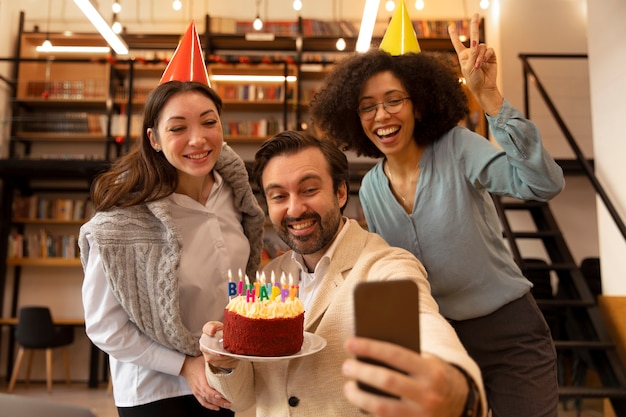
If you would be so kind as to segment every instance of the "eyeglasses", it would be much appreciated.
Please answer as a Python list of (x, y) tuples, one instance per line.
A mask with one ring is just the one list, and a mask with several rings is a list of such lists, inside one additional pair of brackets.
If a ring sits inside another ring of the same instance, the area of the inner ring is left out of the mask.
[(405, 100), (411, 100), (411, 97), (388, 97), (383, 102), (373, 103), (366, 103), (359, 107), (358, 112), (361, 120), (368, 121), (373, 119), (378, 110), (378, 106), (382, 104), (383, 108), (387, 113), (391, 114), (395, 114), (399, 112), (402, 108)]

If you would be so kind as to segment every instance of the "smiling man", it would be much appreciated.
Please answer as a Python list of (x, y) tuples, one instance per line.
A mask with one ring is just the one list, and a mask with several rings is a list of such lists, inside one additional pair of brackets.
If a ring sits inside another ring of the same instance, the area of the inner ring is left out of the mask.
[[(360, 410), (383, 416), (463, 416), (468, 409), (476, 416), (481, 415), (477, 409), (484, 399), (480, 372), (463, 348), (453, 329), (440, 314), (431, 294), (423, 265), (407, 251), (389, 246), (380, 236), (366, 231), (355, 221), (341, 215), (348, 198), (348, 162), (344, 153), (332, 143), (319, 140), (303, 132), (286, 131), (265, 142), (256, 154), (253, 175), (267, 202), (268, 214), (277, 233), (292, 250), (272, 261), (263, 271), (267, 274), (289, 274), (298, 279), (299, 295), (305, 306), (304, 330), (319, 335), (327, 341), (327, 347), (313, 355), (301, 354), (290, 360), (255, 362), (234, 359), (202, 350), (210, 366), (205, 367), (208, 381), (230, 402), (234, 411), (246, 409), (256, 402), (256, 416), (334, 416), (363, 415)], [(353, 290), (360, 281), (411, 279), (418, 283), (422, 354), (387, 343), (351, 337), (354, 333)], [(355, 379), (384, 389), (402, 399), (378, 396), (358, 389)], [(356, 354), (385, 362), (402, 372), (353, 360)], [(213, 337), (223, 324), (209, 321), (204, 327), (204, 337)]]

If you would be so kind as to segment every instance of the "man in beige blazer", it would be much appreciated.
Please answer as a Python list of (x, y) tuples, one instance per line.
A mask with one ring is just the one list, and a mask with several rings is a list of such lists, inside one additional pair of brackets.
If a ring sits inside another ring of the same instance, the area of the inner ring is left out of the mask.
[[(245, 410), (256, 403), (256, 415), (276, 417), (289, 416), (358, 416), (370, 413), (382, 416), (390, 415), (455, 417), (469, 415), (484, 415), (485, 398), (479, 369), (463, 348), (453, 329), (439, 313), (437, 304), (432, 297), (423, 265), (410, 252), (390, 246), (378, 235), (365, 231), (357, 222), (341, 216), (348, 198), (348, 164), (345, 154), (334, 145), (314, 138), (302, 132), (286, 131), (265, 142), (256, 154), (253, 172), (267, 203), (269, 216), (278, 235), (292, 250), (275, 259), (264, 268), (266, 275), (273, 271), (279, 276), (283, 272), (299, 278), (299, 296), (305, 306), (305, 331), (322, 336), (328, 345), (318, 353), (289, 360), (266, 362), (251, 362), (214, 354), (202, 349), (207, 363), (206, 374), (210, 384), (221, 393), (235, 411)], [(419, 288), (421, 354), (387, 343), (354, 337), (353, 290), (358, 283), (365, 281), (403, 279), (416, 280)], [(357, 388), (355, 378), (403, 398), (399, 400), (367, 393)], [(384, 361), (409, 375), (354, 360), (356, 353)], [(203, 339), (211, 337), (223, 326), (218, 322), (209, 322), (204, 327)]]

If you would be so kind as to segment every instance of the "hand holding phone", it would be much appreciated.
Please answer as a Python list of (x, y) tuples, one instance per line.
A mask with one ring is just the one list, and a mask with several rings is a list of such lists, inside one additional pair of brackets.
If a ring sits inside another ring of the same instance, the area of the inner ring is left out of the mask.
[[(394, 343), (417, 352), (420, 352), (419, 321), (419, 300), (417, 283), (412, 279), (364, 282), (357, 284), (354, 293), (355, 330), (356, 336), (370, 338)], [(363, 390), (381, 395), (393, 396), (385, 392), (359, 382), (359, 387)], [(384, 363), (367, 358), (357, 357), (362, 361), (395, 369)]]

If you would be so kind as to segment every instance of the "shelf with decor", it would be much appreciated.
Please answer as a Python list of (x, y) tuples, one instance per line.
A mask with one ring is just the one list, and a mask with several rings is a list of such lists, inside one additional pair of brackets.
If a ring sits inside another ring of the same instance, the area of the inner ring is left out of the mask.
[[(111, 73), (109, 62), (104, 58), (99, 59), (86, 55), (69, 55), (61, 53), (49, 54), (36, 49), (48, 37), (56, 46), (68, 41), (66, 36), (33, 32), (20, 34), (20, 47), (16, 63), (17, 80), (14, 89), (13, 110), (9, 148), (9, 157), (24, 159), (50, 158), (107, 159), (107, 147), (111, 141), (108, 132), (109, 115), (112, 109), (109, 97), (109, 89)], [(75, 38), (84, 43), (98, 42), (96, 35), (85, 34)], [(57, 151), (58, 143), (73, 143), (72, 153)]]
[[(8, 160), (0, 160), (0, 178), (2, 182), (2, 203), (0, 221), (0, 253), (7, 254), (8, 235), (15, 230), (37, 229), (41, 227), (78, 229), (80, 220), (26, 219), (22, 216), (14, 217), (11, 208), (14, 197), (20, 193), (55, 192), (63, 194), (73, 187), (66, 185), (65, 181), (79, 181), (81, 192), (88, 192), (93, 177), (107, 167), (118, 155), (127, 152), (132, 141), (140, 136), (141, 114), (147, 95), (157, 84), (180, 38), (180, 34), (121, 34), (131, 49), (130, 57), (47, 54), (35, 51), (47, 35), (40, 32), (19, 33), (18, 53), (10, 59), (15, 65), (11, 129)], [(245, 144), (239, 148), (252, 149), (282, 129), (305, 129), (309, 126), (308, 104), (334, 62), (355, 49), (356, 33), (340, 32), (346, 40), (346, 51), (336, 51), (337, 25), (330, 25), (331, 30), (305, 32), (305, 21), (287, 25), (290, 33), (237, 33), (236, 25), (217, 25), (218, 19), (207, 16), (200, 36), (212, 85), (224, 101), (223, 122), (226, 140), (232, 145)], [(27, 260), (0, 260), (0, 292), (4, 292), (7, 266), (17, 271), (17, 280), (23, 268), (43, 264), (78, 267), (75, 259), (68, 262), (52, 258)], [(49, 34), (53, 44), (107, 45), (99, 34), (74, 34), (71, 38), (61, 34)], [(454, 51), (448, 37), (434, 34), (432, 30), (426, 35), (438, 37), (418, 38), (423, 50)], [(274, 81), (245, 80), (244, 76), (272, 76)], [(382, 34), (375, 31), (373, 44), (380, 42)], [(231, 33), (221, 33), (219, 28), (230, 26)], [(38, 181), (49, 181), (40, 188)], [(24, 28), (23, 13), (20, 28)], [(223, 76), (239, 76), (234, 79)]]
[(295, 114), (292, 109), (296, 107), (297, 102), (296, 91), (297, 69), (296, 65), (286, 62), (268, 63), (247, 63), (210, 62), (208, 66), (208, 73), (212, 87), (222, 99), (223, 103), (222, 123), (224, 130), (225, 139), (231, 142), (243, 141), (250, 142), (256, 141), (261, 142), (282, 130), (295, 127)]

